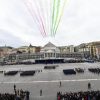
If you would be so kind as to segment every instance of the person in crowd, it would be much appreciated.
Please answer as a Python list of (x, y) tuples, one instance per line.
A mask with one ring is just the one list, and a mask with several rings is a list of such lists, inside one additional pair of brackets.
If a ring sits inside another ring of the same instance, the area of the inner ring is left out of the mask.
[(42, 88), (40, 91), (40, 96), (42, 96)]
[(28, 91), (26, 91), (26, 100), (30, 100), (29, 99), (30, 92)]
[(16, 85), (14, 83), (14, 90), (16, 90)]
[(91, 83), (89, 81), (88, 85), (88, 89), (91, 89)]
[(15, 97), (17, 95), (16, 86), (14, 83), (14, 89)]
[(21, 100), (21, 98), (17, 95), (15, 98), (15, 100)]
[(63, 86), (62, 85), (61, 80), (59, 83), (59, 87)]

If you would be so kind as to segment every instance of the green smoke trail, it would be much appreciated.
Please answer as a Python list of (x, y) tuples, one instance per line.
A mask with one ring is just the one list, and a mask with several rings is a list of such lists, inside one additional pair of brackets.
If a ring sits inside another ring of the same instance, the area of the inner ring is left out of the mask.
[(56, 34), (58, 27), (62, 17), (64, 10), (64, 8), (66, 4), (67, 0), (64, 0), (64, 2), (63, 6), (61, 10), (61, 12), (59, 16), (58, 21), (55, 27), (54, 32), (54, 36)]
[(53, 36), (54, 34), (54, 30), (55, 30), (58, 19), (59, 15), (60, 7), (60, 0), (57, 0), (56, 3), (56, 11), (55, 9), (56, 13), (55, 11), (55, 16), (53, 28)]
[(52, 18), (52, 22), (51, 31), (51, 35), (53, 35), (53, 30), (54, 22), (55, 10), (56, 4), (56, 0), (53, 1), (53, 5)]

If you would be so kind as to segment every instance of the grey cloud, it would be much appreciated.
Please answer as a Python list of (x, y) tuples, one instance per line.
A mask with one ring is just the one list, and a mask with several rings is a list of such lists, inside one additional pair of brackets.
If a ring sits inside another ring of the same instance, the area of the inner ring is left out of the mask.
[(25, 44), (25, 42), (24, 42), (19, 38), (14, 36), (10, 33), (9, 32), (4, 30), (0, 30), (0, 45), (5, 45), (5, 44), (9, 46), (12, 46), (17, 47)]
[[(25, 41), (28, 43), (26, 44), (31, 43), (34, 45), (43, 45), (49, 41), (50, 41), (59, 45), (68, 44), (78, 44), (82, 42), (88, 42), (93, 41), (100, 40), (100, 8), (99, 3), (100, 5), (100, 0), (68, 0), (62, 19), (57, 32), (56, 36), (52, 38), (49, 37), (43, 38), (37, 27), (36, 23), (33, 21), (32, 17), (25, 6), (23, 2), (25, 0), (1, 0), (4, 7), (4, 12), (0, 13), (0, 29), (6, 29), (1, 32), (0, 33), (0, 39), (1, 43), (6, 43), (8, 42), (3, 40), (10, 40), (9, 41), (8, 43), (12, 45), (19, 45), (25, 42), (23, 41)], [(4, 34), (2, 35), (1, 33), (2, 33)], [(6, 31), (7, 30), (9, 31)], [(6, 39), (5, 38), (6, 36)]]

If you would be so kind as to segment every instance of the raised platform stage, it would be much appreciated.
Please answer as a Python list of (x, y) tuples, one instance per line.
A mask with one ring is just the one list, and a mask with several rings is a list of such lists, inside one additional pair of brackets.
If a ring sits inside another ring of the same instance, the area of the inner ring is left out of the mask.
[(35, 60), (35, 63), (38, 64), (47, 64), (60, 63), (64, 63), (64, 59), (44, 59), (40, 60)]

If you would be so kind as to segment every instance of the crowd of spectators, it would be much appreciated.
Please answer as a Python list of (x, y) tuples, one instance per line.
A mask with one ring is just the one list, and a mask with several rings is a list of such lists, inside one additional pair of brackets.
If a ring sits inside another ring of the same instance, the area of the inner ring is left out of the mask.
[(20, 90), (16, 90), (15, 93), (15, 100), (29, 100), (29, 91), (23, 91), (22, 89)]
[(29, 100), (29, 91), (23, 91), (22, 88), (19, 92), (19, 90), (16, 91), (16, 95), (15, 93), (13, 94), (8, 93), (0, 94), (0, 100)]
[(18, 90), (20, 89), (16, 89), (16, 85), (14, 83), (14, 86), (15, 98), (14, 100), (29, 100), (29, 98), (30, 92), (28, 91), (23, 91), (22, 89)]
[(0, 100), (29, 100), (29, 98), (30, 92), (28, 91), (23, 91), (22, 89), (18, 90), (20, 89), (16, 89), (16, 85), (14, 85), (14, 93), (12, 94), (7, 93), (1, 94), (0, 95)]
[(15, 95), (13, 94), (6, 93), (4, 94), (0, 94), (0, 100), (15, 100)]
[(60, 92), (57, 93), (57, 100), (100, 100), (100, 91), (84, 91), (86, 92), (81, 91), (79, 92), (71, 92), (67, 93), (69, 92), (64, 93)]

